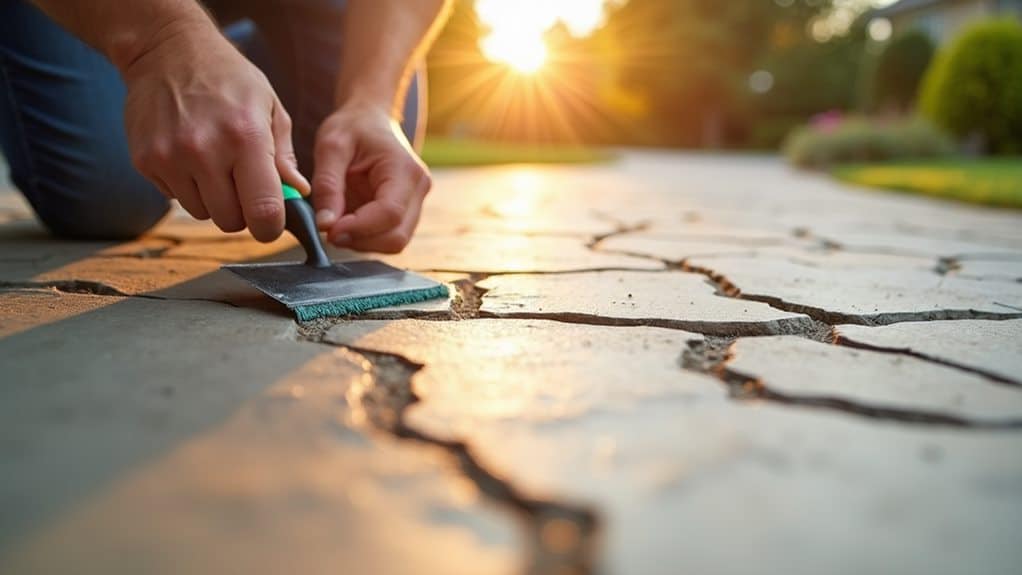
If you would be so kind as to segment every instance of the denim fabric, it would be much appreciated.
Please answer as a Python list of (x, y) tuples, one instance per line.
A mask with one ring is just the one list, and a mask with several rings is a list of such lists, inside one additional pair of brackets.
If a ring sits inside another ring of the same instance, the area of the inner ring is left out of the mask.
[[(40, 219), (54, 234), (70, 237), (119, 239), (134, 237), (151, 228), (167, 212), (168, 203), (153, 186), (132, 168), (122, 114), (126, 90), (115, 68), (100, 55), (56, 24), (25, 0), (0, 0), (0, 145), (10, 166), (12, 181), (26, 197)], [(302, 172), (311, 175), (313, 142), (320, 122), (334, 109), (334, 86), (340, 61), (343, 0), (216, 1), (209, 6), (219, 18), (242, 17), (224, 31), (258, 65), (265, 71), (294, 120), (294, 142)], [(402, 128), (412, 142), (419, 131), (421, 103), (418, 76), (408, 91)]]

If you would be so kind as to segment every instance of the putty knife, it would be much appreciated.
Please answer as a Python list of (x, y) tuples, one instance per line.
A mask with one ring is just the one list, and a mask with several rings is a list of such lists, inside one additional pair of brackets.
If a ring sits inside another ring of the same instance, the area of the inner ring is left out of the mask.
[(267, 295), (288, 307), (302, 321), (361, 313), (372, 309), (448, 297), (448, 290), (446, 286), (431, 279), (372, 260), (350, 261), (342, 263), (331, 262), (326, 254), (316, 226), (313, 209), (297, 190), (284, 184), (286, 228), (299, 241), (306, 253), (306, 262), (232, 264), (223, 266)]

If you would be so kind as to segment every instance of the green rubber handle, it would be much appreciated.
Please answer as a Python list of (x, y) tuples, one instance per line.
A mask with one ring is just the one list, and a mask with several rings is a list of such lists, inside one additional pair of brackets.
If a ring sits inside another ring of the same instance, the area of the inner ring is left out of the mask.
[(323, 247), (315, 221), (314, 209), (301, 195), (296, 189), (286, 184), (282, 184), (282, 190), (285, 203), (286, 229), (295, 236), (306, 252), (307, 257), (306, 264), (312, 267), (323, 268), (331, 267), (331, 263)]

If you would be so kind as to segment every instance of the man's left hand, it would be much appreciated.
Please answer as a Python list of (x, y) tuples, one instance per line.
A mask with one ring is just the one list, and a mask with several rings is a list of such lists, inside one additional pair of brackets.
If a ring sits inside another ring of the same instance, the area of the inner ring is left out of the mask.
[(326, 119), (318, 131), (315, 147), (315, 171), (312, 181), (312, 199), (317, 212), (317, 224), (334, 245), (361, 251), (397, 253), (404, 249), (418, 224), (422, 203), (431, 186), (431, 178), (426, 167), (413, 150), (394, 119), (382, 107), (346, 105)]

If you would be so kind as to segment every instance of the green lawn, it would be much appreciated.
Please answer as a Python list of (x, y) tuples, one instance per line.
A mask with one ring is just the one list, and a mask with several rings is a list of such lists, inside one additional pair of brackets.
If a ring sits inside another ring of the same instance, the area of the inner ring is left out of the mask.
[(552, 164), (605, 162), (614, 158), (613, 152), (603, 149), (578, 146), (536, 145), (465, 140), (427, 138), (422, 153), (423, 160), (431, 167), (479, 166), (501, 164), (536, 163)]
[(843, 181), (866, 186), (891, 189), (974, 203), (1006, 207), (1022, 208), (1022, 157), (973, 160), (962, 159), (897, 163), (841, 165), (833, 170), (833, 175)]

